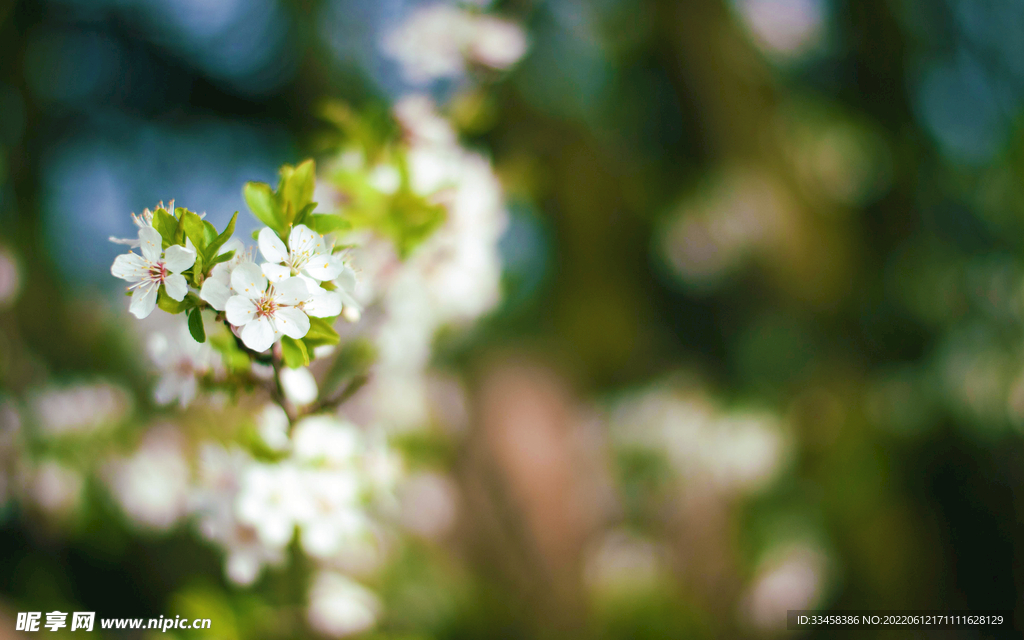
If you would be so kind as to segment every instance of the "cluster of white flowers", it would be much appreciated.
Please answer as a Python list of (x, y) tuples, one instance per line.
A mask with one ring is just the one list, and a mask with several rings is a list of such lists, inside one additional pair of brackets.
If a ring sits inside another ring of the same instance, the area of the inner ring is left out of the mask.
[[(214, 265), (208, 276), (193, 276), (193, 282), (202, 281), (199, 297), (217, 311), (223, 311), (231, 328), (247, 347), (258, 353), (265, 351), (283, 336), (299, 340), (309, 332), (309, 317), (333, 317), (341, 314), (344, 300), (354, 307), (355, 318), (360, 308), (346, 291), (353, 287), (354, 276), (350, 267), (333, 252), (334, 243), (302, 223), (291, 227), (287, 244), (269, 227), (259, 232), (259, 249), (265, 261), (258, 265), (240, 241), (232, 240), (219, 247), (218, 256), (233, 252), (231, 257)], [(132, 299), (130, 310), (139, 319), (150, 315), (157, 306), (158, 294), (162, 290), (175, 302), (182, 302), (188, 293), (188, 283), (182, 273), (196, 264), (197, 252), (190, 238), (185, 238), (183, 244), (164, 247), (165, 239), (152, 224), (153, 214), (147, 211), (137, 218), (140, 255), (132, 252), (118, 256), (111, 270), (114, 275), (131, 283)], [(195, 390), (180, 381), (168, 380), (159, 400), (176, 397), (186, 403)], [(322, 284), (336, 280), (340, 282), (329, 291)], [(111, 239), (122, 245), (129, 241)], [(166, 359), (163, 354), (154, 359)]]
[(416, 8), (407, 19), (382, 40), (382, 48), (385, 54), (398, 62), (407, 81), (417, 85), (426, 84), (436, 79), (459, 78), (467, 72), (467, 63), (481, 65), (489, 69), (503, 70), (512, 66), (522, 58), (528, 47), (527, 37), (520, 25), (511, 21), (445, 4), (435, 4)]
[[(371, 218), (373, 209), (350, 211), (344, 185), (315, 184), (312, 162), (282, 169), (279, 189), (250, 182), (244, 191), (248, 205), (262, 223), (255, 250), (230, 237), (235, 221), (221, 234), (202, 216), (170, 205), (134, 217), (139, 239), (111, 240), (137, 250), (117, 257), (111, 273), (131, 283), (131, 314), (144, 319), (156, 308), (189, 315), (187, 326), (149, 336), (149, 355), (161, 372), (154, 396), (158, 403), (188, 405), (201, 391), (234, 383), (262, 385), (273, 402), (255, 417), (260, 446), (200, 443), (198, 463), (190, 464), (186, 446), (159, 429), (133, 454), (107, 465), (104, 477), (131, 522), (150, 529), (167, 529), (185, 517), (194, 519), (203, 537), (225, 551), (225, 575), (239, 586), (255, 583), (266, 566), (282, 563), (293, 538), (318, 567), (307, 612), (310, 625), (321, 633), (340, 637), (370, 628), (382, 609), (374, 593), (353, 580), (375, 569), (386, 555), (391, 535), (380, 514), (425, 536), (450, 528), (454, 511), (439, 519), (399, 517), (408, 500), (398, 500), (397, 483), (405, 478), (403, 461), (388, 448), (386, 432), (429, 424), (431, 389), (440, 389), (446, 403), (460, 405), (461, 386), (437, 384), (430, 366), (434, 338), (443, 326), (471, 323), (500, 301), (501, 266), (498, 243), (507, 222), (502, 190), (489, 159), (460, 145), (457, 133), (428, 97), (416, 95), (399, 100), (393, 111), (403, 136), (384, 144), (395, 153), (350, 147), (326, 172), (332, 179), (347, 172), (383, 199), (394, 198), (395, 221)], [(519, 25), (474, 11), (439, 4), (419, 10), (382, 44), (415, 83), (462, 76), (472, 64), (503, 71), (523, 57), (528, 43)], [(330, 354), (339, 340), (361, 337), (372, 341), (377, 356), (367, 383), (341, 411), (352, 423), (332, 414), (331, 391), (321, 395), (310, 361)], [(203, 312), (233, 333), (228, 343), (207, 341)], [(421, 478), (420, 495), (446, 495), (444, 485)], [(338, 335), (333, 321), (339, 317), (357, 324)], [(418, 228), (419, 215), (434, 222)]]
[(663, 453), (678, 473), (690, 486), (714, 489), (725, 494), (752, 493), (764, 488), (779, 474), (786, 459), (787, 441), (778, 417), (764, 412), (723, 411), (698, 389), (679, 390), (668, 386), (657, 386), (638, 395), (621, 400), (611, 411), (611, 431), (618, 445), (644, 448)]
[[(226, 575), (234, 582), (243, 586), (256, 581), (263, 566), (280, 563), (296, 531), (303, 551), (327, 570), (360, 565), (367, 556), (380, 559), (384, 529), (375, 516), (379, 506), (386, 503), (398, 474), (382, 477), (378, 469), (383, 458), (392, 472), (402, 468), (398, 458), (384, 448), (373, 447), (359, 428), (330, 416), (311, 416), (300, 421), (295, 427), (284, 458), (274, 463), (258, 461), (239, 449), (227, 449), (212, 443), (203, 446), (199, 472), (189, 500), (203, 536), (226, 550)], [(280, 433), (272, 424), (277, 414), (272, 410), (264, 418), (261, 435)], [(368, 627), (376, 617), (376, 606), (366, 609), (374, 614), (366, 622)], [(281, 446), (280, 438), (273, 435), (268, 444)]]
[[(425, 425), (430, 419), (429, 366), (434, 338), (439, 328), (453, 324), (468, 324), (494, 308), (501, 298), (501, 261), (498, 243), (507, 223), (502, 188), (487, 157), (460, 146), (456, 133), (427, 96), (411, 95), (397, 102), (393, 112), (404, 133), (402, 141), (410, 191), (443, 209), (445, 219), (435, 231), (403, 260), (390, 239), (360, 232), (342, 240), (358, 243), (351, 253), (363, 276), (354, 294), (364, 306), (374, 305), (376, 313), (361, 329), (376, 344), (378, 355), (375, 373), (362, 399), (371, 398), (372, 407), (358, 421), (402, 429)], [(385, 195), (398, 188), (390, 177), (399, 173), (397, 168), (383, 163), (369, 168), (359, 151), (340, 156), (335, 171), (363, 171), (378, 178), (370, 183)], [(323, 203), (345, 202), (343, 194), (332, 193), (329, 186), (321, 185), (318, 200)]]

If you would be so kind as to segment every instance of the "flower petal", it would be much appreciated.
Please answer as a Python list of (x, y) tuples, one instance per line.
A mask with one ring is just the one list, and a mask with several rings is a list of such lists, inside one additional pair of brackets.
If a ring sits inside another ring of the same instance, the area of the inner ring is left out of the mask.
[(309, 320), (305, 313), (293, 307), (285, 307), (277, 310), (274, 315), (275, 325), (278, 331), (294, 339), (299, 339), (303, 337), (308, 333), (310, 326)]
[(297, 277), (303, 281), (306, 285), (308, 293), (311, 295), (321, 294), (326, 292), (327, 290), (320, 286), (320, 282), (301, 272)]
[(235, 294), (243, 296), (252, 299), (258, 299), (263, 295), (267, 287), (267, 280), (264, 276), (259, 266), (254, 263), (243, 263), (233, 270), (231, 276), (231, 284)]
[(335, 278), (335, 283), (338, 287), (350, 293), (354, 293), (358, 283), (355, 272), (350, 266), (343, 264), (342, 272)]
[(288, 256), (288, 250), (282, 240), (278, 237), (274, 231), (269, 228), (263, 228), (258, 235), (258, 244), (261, 252), (267, 261), (273, 263), (282, 263), (287, 262)]
[(156, 305), (158, 285), (151, 283), (140, 287), (134, 292), (130, 306), (129, 311), (139, 319), (147, 318), (152, 312)]
[(274, 285), (274, 300), (280, 305), (285, 305), (294, 306), (309, 299), (309, 293), (304, 281), (297, 277), (290, 277)]
[(322, 281), (331, 280), (339, 276), (342, 272), (344, 268), (344, 264), (340, 258), (327, 254), (319, 254), (310, 258), (304, 268), (304, 272), (315, 279)]
[(172, 273), (179, 273), (191, 267), (195, 263), (196, 257), (196, 253), (194, 249), (190, 249), (179, 245), (172, 245), (164, 252), (164, 263), (167, 269)]
[(255, 320), (245, 325), (241, 332), (241, 339), (246, 346), (256, 352), (263, 352), (274, 344), (275, 332), (271, 322), (268, 318), (264, 317)]
[(245, 249), (244, 244), (237, 238), (232, 238), (218, 249), (217, 256), (231, 251), (235, 251), (235, 257), (239, 256)]
[(188, 292), (187, 283), (183, 275), (178, 274), (170, 274), (164, 280), (164, 287), (168, 296), (175, 300), (180, 302), (184, 299)]
[(148, 275), (150, 263), (137, 254), (131, 253), (116, 256), (110, 272), (116, 277), (132, 282), (136, 282), (142, 279)]
[(342, 298), (337, 292), (327, 292), (322, 294), (313, 295), (308, 302), (303, 305), (303, 308), (308, 315), (321, 318), (328, 317), (333, 317), (339, 315), (342, 309)]
[(157, 262), (160, 258), (162, 251), (162, 238), (159, 232), (155, 229), (151, 227), (142, 227), (139, 231), (139, 236), (142, 255), (150, 262)]
[(263, 263), (261, 267), (263, 273), (272, 284), (279, 282), (287, 278), (291, 277), (291, 272), (290, 268), (279, 264)]
[(289, 246), (292, 257), (298, 256), (304, 258), (314, 255), (317, 251), (318, 247), (322, 247), (322, 241), (320, 236), (305, 225), (297, 225), (292, 230), (289, 236)]
[(235, 295), (231, 297), (226, 301), (224, 310), (229, 323), (236, 326), (246, 325), (252, 321), (256, 313), (256, 307), (252, 300), (244, 296)]
[(208, 303), (215, 309), (219, 311), (223, 311), (228, 300), (231, 296), (230, 288), (224, 284), (222, 280), (218, 278), (211, 277), (204, 281), (200, 293), (200, 298)]

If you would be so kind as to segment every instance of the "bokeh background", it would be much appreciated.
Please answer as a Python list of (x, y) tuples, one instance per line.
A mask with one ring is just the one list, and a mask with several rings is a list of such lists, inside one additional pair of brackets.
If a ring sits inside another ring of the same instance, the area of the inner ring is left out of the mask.
[[(531, 45), (517, 67), (482, 88), (451, 79), (411, 84), (379, 43), (421, 3), (405, 0), (7, 0), (0, 5), (0, 391), (4, 434), (14, 432), (20, 412), (87, 415), (119, 423), (122, 435), (175, 415), (149, 401), (153, 379), (108, 266), (118, 251), (106, 238), (131, 231), (129, 213), (172, 198), (221, 225), (243, 205), (241, 183), (273, 180), (279, 164), (327, 154), (330, 125), (318, 116), (325, 99), (379, 111), (410, 90), (426, 91), (445, 107), (466, 145), (488, 152), (506, 193), (509, 221), (501, 240), (503, 302), (478, 324), (438, 336), (434, 363), (465, 395), (447, 421), (399, 439), (423, 472), (402, 503), (409, 540), (378, 581), (385, 612), (369, 636), (383, 638), (689, 638), (782, 636), (786, 609), (1015, 609), (1024, 622), (1024, 179), (1024, 2), (1014, 0), (507, 0), (487, 9), (523, 24)], [(183, 524), (155, 534), (132, 528), (98, 479), (84, 478), (74, 516), (62, 516), (60, 470), (0, 491), (0, 637), (14, 637), (14, 613), (64, 607), (132, 617), (191, 611), (213, 612), (209, 638), (315, 638), (303, 621), (306, 572), (300, 557), (244, 590), (225, 580), (218, 555)], [(862, 632), (805, 633), (804, 637), (868, 637)], [(245, 238), (256, 224), (243, 214), (238, 229)], [(0, 439), (0, 465), (15, 466)]]

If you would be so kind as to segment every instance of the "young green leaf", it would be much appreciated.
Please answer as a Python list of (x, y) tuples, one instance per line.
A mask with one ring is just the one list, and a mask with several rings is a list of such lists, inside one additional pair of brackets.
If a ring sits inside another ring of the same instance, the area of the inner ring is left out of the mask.
[(220, 234), (207, 246), (208, 256), (215, 256), (222, 246), (230, 239), (234, 232), (238, 213), (236, 210), (224, 231)]
[(281, 171), (281, 179), (278, 196), (284, 205), (291, 205), (291, 217), (286, 217), (285, 221), (290, 224), (295, 222), (299, 214), (312, 200), (315, 184), (315, 162), (310, 158), (293, 168), (285, 164)]
[(311, 216), (317, 205), (317, 203), (311, 202), (303, 207), (295, 217), (293, 224), (296, 226), (302, 224), (309, 226), (309, 221)]
[(161, 287), (158, 293), (157, 304), (159, 308), (169, 313), (174, 314), (180, 313), (199, 305), (201, 301), (195, 294), (190, 293), (181, 301), (176, 301), (167, 295), (163, 287)]
[(186, 209), (178, 208), (176, 212), (179, 216), (180, 222), (185, 235), (192, 243), (198, 255), (205, 257), (207, 244), (205, 236), (205, 231), (203, 220), (195, 213)]
[(243, 194), (249, 208), (258, 219), (269, 227), (275, 230), (279, 235), (283, 232), (285, 225), (280, 213), (280, 208), (269, 185), (256, 182), (249, 182), (244, 185)]
[(287, 336), (283, 336), (281, 344), (282, 346), (282, 353), (285, 365), (291, 368), (296, 368), (309, 365), (309, 355), (305, 344), (301, 341), (293, 339)]
[(209, 261), (207, 266), (210, 267), (222, 262), (225, 262), (233, 258), (235, 254), (235, 249), (215, 256)]
[(174, 236), (178, 221), (164, 209), (157, 209), (154, 214), (153, 219), (153, 226), (160, 234), (164, 242), (165, 247), (174, 244)]
[(303, 339), (309, 347), (338, 344), (340, 340), (338, 333), (334, 330), (329, 319), (310, 317), (310, 328)]
[(216, 228), (212, 223), (204, 219), (203, 223), (205, 244), (209, 252), (209, 245), (214, 242), (218, 236)]
[(201, 310), (197, 307), (190, 310), (188, 314), (188, 328), (191, 335), (196, 342), (200, 343), (204, 343), (206, 340), (205, 328), (203, 323)]
[(307, 225), (321, 235), (325, 235), (333, 232), (347, 230), (351, 228), (351, 224), (341, 216), (337, 214), (313, 214), (308, 217)]

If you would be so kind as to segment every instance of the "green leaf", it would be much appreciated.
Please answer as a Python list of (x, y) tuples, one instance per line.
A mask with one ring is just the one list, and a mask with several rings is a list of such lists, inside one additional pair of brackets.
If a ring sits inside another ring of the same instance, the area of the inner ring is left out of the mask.
[(347, 230), (351, 228), (352, 224), (340, 215), (336, 214), (313, 214), (308, 218), (307, 225), (321, 235), (325, 235), (333, 232)]
[(207, 245), (203, 220), (195, 213), (183, 208), (178, 208), (175, 212), (179, 214), (179, 219), (185, 235), (192, 243), (195, 248), (198, 255), (205, 258)]
[(305, 344), (301, 341), (293, 339), (287, 336), (282, 336), (282, 353), (285, 365), (291, 368), (296, 368), (309, 365), (309, 355)]
[(338, 344), (340, 340), (338, 333), (334, 329), (330, 320), (322, 318), (310, 317), (310, 329), (303, 338), (307, 345), (311, 347)]
[(232, 250), (215, 256), (208, 262), (208, 267), (211, 267), (219, 263), (228, 261), (235, 256), (235, 250)]
[(285, 217), (286, 224), (294, 224), (302, 211), (312, 200), (315, 184), (315, 163), (311, 158), (294, 167), (286, 165), (281, 168), (281, 180), (278, 190), (278, 196), (284, 208), (290, 215)]
[(197, 307), (191, 310), (188, 314), (188, 328), (191, 335), (196, 342), (203, 343), (206, 341), (206, 335), (201, 310)]
[(216, 239), (218, 235), (216, 228), (212, 223), (204, 219), (203, 222), (205, 243), (209, 252), (209, 247)]
[(174, 300), (167, 295), (165, 289), (161, 286), (158, 293), (157, 304), (160, 309), (172, 314), (177, 314), (198, 306), (201, 301), (195, 294), (190, 293), (180, 302)]
[(309, 218), (311, 217), (312, 211), (316, 208), (317, 204), (312, 202), (303, 207), (301, 211), (297, 214), (293, 223), (295, 226), (302, 224), (309, 226)]
[(213, 240), (208, 246), (208, 256), (215, 256), (217, 251), (231, 238), (234, 232), (238, 213), (237, 210), (233, 215), (224, 231)]
[(184, 246), (185, 242), (185, 234), (184, 229), (185, 219), (183, 215), (177, 219), (176, 227), (174, 232), (173, 241), (169, 244), (176, 244)]
[(153, 217), (153, 226), (160, 234), (166, 246), (175, 244), (174, 239), (175, 232), (177, 228), (178, 221), (165, 210), (161, 208), (156, 210)]
[(244, 185), (243, 194), (248, 206), (254, 215), (263, 223), (277, 232), (281, 235), (285, 227), (284, 221), (281, 216), (279, 207), (270, 186), (264, 183), (248, 182)]

